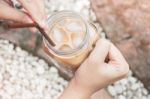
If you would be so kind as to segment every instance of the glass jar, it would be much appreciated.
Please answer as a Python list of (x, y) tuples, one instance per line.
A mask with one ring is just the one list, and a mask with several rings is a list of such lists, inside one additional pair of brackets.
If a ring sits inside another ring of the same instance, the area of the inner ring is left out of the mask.
[(73, 70), (79, 67), (82, 62), (86, 59), (93, 48), (96, 42), (100, 37), (100, 35), (98, 31), (98, 29), (94, 24), (90, 23), (85, 20), (78, 14), (74, 12), (68, 11), (61, 11), (53, 14), (48, 18), (47, 22), (49, 26), (49, 30), (46, 31), (46, 32), (51, 39), (52, 39), (55, 44), (55, 46), (53, 46), (50, 44), (44, 39), (43, 38), (44, 44), (44, 49), (48, 55), (49, 55), (54, 58), (57, 62), (61, 63), (64, 68)]

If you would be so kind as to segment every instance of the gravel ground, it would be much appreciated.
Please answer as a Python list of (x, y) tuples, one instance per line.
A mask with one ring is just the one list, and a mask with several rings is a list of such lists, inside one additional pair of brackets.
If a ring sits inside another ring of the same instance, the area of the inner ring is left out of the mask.
[[(57, 96), (61, 94), (61, 93), (67, 85), (69, 83), (60, 77), (56, 68), (52, 66), (50, 68), (48, 65), (45, 61), (34, 56), (23, 50), (19, 47), (15, 47), (14, 45), (10, 43), (6, 40), (0, 40), (0, 99), (56, 99)], [(132, 76), (132, 72), (131, 71), (127, 78), (121, 80), (117, 82), (112, 85), (108, 86), (107, 90), (114, 98), (115, 99), (150, 99), (150, 95), (141, 82), (136, 78)]]
[(57, 96), (62, 92), (64, 88), (68, 83), (67, 81), (60, 77), (56, 68), (52, 66), (53, 67), (49, 67), (47, 63), (43, 60), (36, 57), (23, 50), (19, 47), (14, 47), (14, 45), (10, 43), (6, 40), (0, 40), (0, 99), (56, 99)]
[(108, 88), (107, 89), (110, 94), (110, 95), (114, 97), (114, 99), (150, 99), (150, 94), (146, 88), (145, 90), (143, 83), (140, 82), (137, 78), (133, 77), (131, 70), (129, 74), (126, 78), (125, 78), (121, 80), (116, 82), (112, 85), (108, 86)]

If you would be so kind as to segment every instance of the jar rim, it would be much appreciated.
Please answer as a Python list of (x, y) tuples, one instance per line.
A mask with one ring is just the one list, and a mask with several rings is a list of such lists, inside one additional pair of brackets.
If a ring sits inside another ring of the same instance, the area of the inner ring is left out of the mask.
[[(79, 46), (78, 45), (76, 49), (72, 49), (68, 51), (63, 51), (55, 49), (53, 46), (48, 43), (44, 37), (43, 38), (44, 43), (47, 48), (51, 50), (57, 54), (64, 55), (72, 54), (81, 50), (86, 44), (85, 44), (87, 41), (89, 37), (88, 31), (88, 27), (86, 21), (81, 17), (83, 16), (81, 16), (75, 12), (71, 11), (65, 11), (67, 10), (63, 11), (60, 11), (55, 13), (48, 17), (50, 18), (47, 19), (47, 23), (50, 24), (52, 24), (59, 20), (61, 18), (68, 18), (68, 17), (72, 18), (70, 17), (74, 18), (78, 18), (79, 19), (84, 23), (85, 27), (85, 35), (80, 45)], [(51, 29), (53, 25), (51, 25), (50, 29)]]

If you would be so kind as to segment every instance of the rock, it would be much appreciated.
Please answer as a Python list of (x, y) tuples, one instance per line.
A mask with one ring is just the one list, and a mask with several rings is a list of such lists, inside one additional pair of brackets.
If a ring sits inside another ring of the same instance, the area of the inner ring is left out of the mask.
[(119, 95), (117, 99), (126, 99), (126, 97), (122, 95)]
[(52, 67), (50, 68), (50, 72), (55, 73), (59, 72), (58, 71), (56, 68)]
[(140, 99), (150, 99), (148, 98), (145, 96), (144, 96)]
[(148, 91), (147, 90), (143, 88), (142, 92), (144, 95), (148, 95)]
[(0, 75), (0, 84), (1, 82), (2, 80), (3, 82), (3, 77), (4, 76)]
[[(114, 99), (121, 99), (123, 95), (124, 98), (125, 96), (125, 99), (142, 99), (142, 97), (147, 97), (145, 98), (149, 99), (148, 97), (149, 93), (148, 93), (147, 89), (145, 89), (142, 83), (137, 78), (133, 77), (131, 70), (130, 73), (131, 71), (130, 75), (129, 75), (125, 78), (114, 83), (107, 88), (109, 93), (111, 94), (109, 95), (112, 95)], [(115, 91), (115, 94), (112, 93)]]
[(128, 90), (127, 93), (127, 99), (132, 99), (133, 95), (131, 90)]
[[(50, 97), (52, 97), (52, 99), (56, 99), (59, 94), (64, 90), (65, 86), (67, 86), (67, 81), (60, 77), (58, 73), (58, 70), (54, 67), (48, 66), (48, 65), (45, 61), (30, 54), (24, 50), (23, 51), (20, 47), (16, 47), (16, 49), (13, 49), (8, 52), (10, 53), (7, 53), (8, 50), (4, 48), (8, 48), (7, 47), (12, 45), (11, 43), (5, 44), (2, 43), (3, 40), (0, 39), (0, 44), (2, 48), (4, 47), (3, 51), (0, 51), (0, 59), (3, 61), (0, 61), (0, 69), (0, 95), (2, 98), (3, 99), (45, 99), (49, 96)], [(48, 95), (44, 95), (44, 93), (50, 94)], [(53, 93), (50, 92), (52, 91)]]
[(14, 87), (10, 86), (7, 85), (5, 88), (6, 93), (7, 93), (11, 96), (15, 94)]
[(140, 97), (134, 96), (133, 99), (138, 99)]
[(119, 81), (122, 85), (127, 85), (128, 84), (128, 80), (127, 79), (123, 79)]
[(150, 99), (150, 95), (148, 95), (148, 99)]
[(93, 9), (97, 17), (97, 21), (101, 23), (107, 36), (111, 41), (117, 45), (117, 46), (121, 51), (129, 63), (131, 69), (135, 75), (136, 76), (144, 83), (146, 87), (150, 90), (150, 65), (149, 67), (150, 61), (150, 21), (149, 23), (150, 15), (150, 0), (91, 0), (92, 9)]
[(108, 86), (107, 91), (108, 89), (108, 91), (112, 96), (116, 96), (117, 93), (116, 92), (115, 88), (111, 86)]
[(39, 65), (37, 68), (37, 73), (40, 75), (44, 73), (45, 72), (44, 68)]
[(131, 84), (135, 84), (137, 80), (136, 78), (131, 76), (131, 77), (128, 78), (128, 79)]
[(131, 88), (132, 90), (136, 90), (141, 87), (138, 85), (140, 84), (136, 84), (136, 83), (132, 85)]
[(119, 94), (123, 93), (124, 90), (123, 89), (121, 85), (117, 85), (115, 86), (114, 87), (114, 88), (117, 94)]

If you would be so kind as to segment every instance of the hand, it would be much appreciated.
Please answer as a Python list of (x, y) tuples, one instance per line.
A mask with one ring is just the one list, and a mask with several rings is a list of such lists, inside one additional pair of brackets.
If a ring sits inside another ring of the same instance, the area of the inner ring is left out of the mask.
[(20, 2), (23, 7), (23, 9), (22, 10), (18, 10), (12, 7), (12, 3), (11, 0), (0, 0), (0, 19), (3, 20), (9, 20), (15, 22), (26, 23), (30, 23), (37, 22), (42, 28), (46, 29), (47, 27), (46, 22), (45, 24), (46, 16), (44, 6), (44, 0), (18, 0), (18, 2)]
[[(100, 39), (97, 43), (94, 49), (91, 53), (90, 55), (78, 69), (74, 77), (71, 81), (68, 87), (64, 92), (60, 98), (61, 99), (88, 99), (92, 94), (101, 89), (107, 86), (115, 81), (120, 79), (124, 77), (128, 74), (129, 68), (128, 64), (118, 49), (110, 42), (106, 40), (102, 39)], [(70, 98), (71, 97), (73, 98)]]

